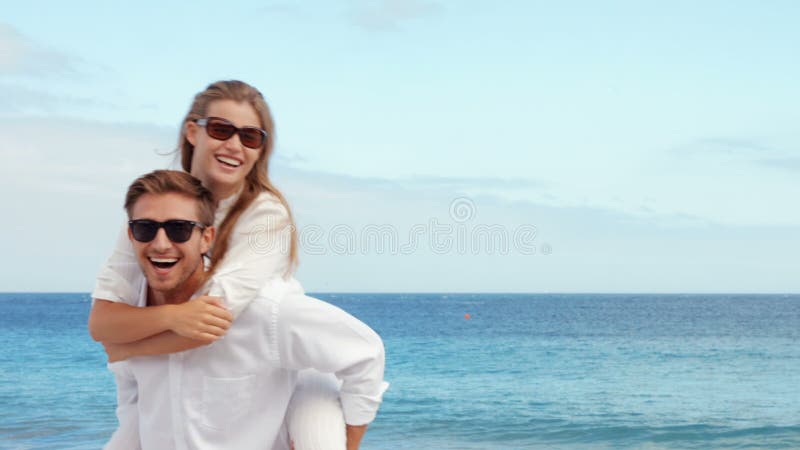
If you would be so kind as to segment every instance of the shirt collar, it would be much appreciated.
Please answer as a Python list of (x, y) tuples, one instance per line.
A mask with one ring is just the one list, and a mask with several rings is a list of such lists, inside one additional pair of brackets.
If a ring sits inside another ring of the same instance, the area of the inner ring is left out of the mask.
[(227, 215), (230, 209), (238, 199), (243, 189), (240, 189), (235, 193), (230, 196), (223, 199), (218, 202), (215, 214), (215, 219), (214, 221), (216, 226), (219, 226)]

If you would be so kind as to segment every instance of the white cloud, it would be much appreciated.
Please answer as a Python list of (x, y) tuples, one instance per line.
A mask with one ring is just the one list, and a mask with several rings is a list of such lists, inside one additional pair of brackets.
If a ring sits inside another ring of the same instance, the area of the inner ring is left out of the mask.
[(760, 164), (767, 167), (774, 168), (791, 171), (800, 171), (800, 158), (796, 157), (787, 157), (783, 158), (769, 158), (757, 160)]
[[(472, 209), (468, 219), (459, 223), (450, 208), (463, 194), (457, 189), (439, 186), (390, 183), (376, 179), (360, 179), (277, 167), (275, 180), (288, 196), (296, 214), (301, 233), (315, 231), (312, 245), (316, 252), (309, 252), (306, 244), (302, 253), (299, 278), (311, 291), (426, 291), (695, 292), (699, 291), (764, 292), (791, 292), (800, 288), (791, 272), (791, 261), (800, 244), (791, 227), (728, 226), (692, 216), (659, 214), (633, 215), (607, 209), (580, 207), (554, 207), (527, 201), (509, 202), (487, 194), (466, 197)], [(491, 230), (509, 237), (526, 226), (534, 227), (533, 252), (528, 254), (513, 242), (507, 252), (489, 251), (478, 230)], [(398, 239), (398, 247), (414, 248), (409, 252), (387, 250), (389, 238), (383, 251), (364, 238), (366, 231), (381, 227)], [(437, 251), (431, 242), (431, 221), (450, 227), (451, 246), (447, 251)], [(338, 233), (339, 237), (356, 239), (352, 251), (343, 251), (331, 237)], [(410, 246), (413, 228), (420, 225), (422, 232), (415, 246)], [(465, 231), (466, 247), (458, 249), (459, 229)]]
[(37, 89), (33, 89), (17, 84), (0, 83), (0, 97), (3, 101), (0, 105), (0, 114), (12, 116), (18, 116), (24, 114), (50, 114), (62, 111), (73, 111), (77, 108), (103, 108), (107, 110), (116, 107), (110, 103), (88, 98), (66, 95), (62, 93), (56, 94)]
[(114, 124), (44, 116), (34, 118), (0, 119), (0, 159), (0, 192), (4, 192), (4, 217), (11, 218), (0, 223), (0, 252), (13, 257), (15, 263), (6, 269), (0, 285), (0, 291), (31, 291), (54, 290), (89, 291), (99, 265), (107, 256), (123, 221), (122, 204), (125, 188), (135, 177), (153, 169), (168, 167), (173, 158), (157, 155), (156, 151), (165, 151), (174, 146), (175, 135), (174, 130), (139, 124)]
[(107, 195), (116, 188), (123, 186), (125, 181), (155, 167), (169, 164), (170, 159), (157, 154), (167, 152), (175, 146), (171, 130), (153, 126), (132, 124), (113, 124), (47, 116), (27, 118), (6, 118), (0, 122), (0, 133), (4, 138), (0, 145), (0, 156), (4, 162), (0, 167), (1, 182), (4, 186), (45, 191), (62, 191), (66, 185), (76, 191), (92, 192), (98, 195)]
[(80, 62), (78, 58), (63, 53), (40, 44), (24, 35), (11, 25), (0, 23), (0, 74), (45, 77), (60, 76), (75, 73)]
[(367, 1), (358, 1), (351, 12), (351, 18), (354, 24), (370, 31), (391, 31), (399, 29), (402, 23), (413, 20), (437, 15), (442, 13), (442, 8), (440, 4), (427, 0), (383, 0), (375, 2)]
[[(527, 200), (512, 202), (486, 194), (466, 195), (459, 185), (472, 180), (390, 180), (333, 175), (295, 168), (278, 162), (272, 168), (273, 177), (292, 205), (302, 234), (315, 227), (322, 235), (304, 242), (299, 277), (309, 291), (686, 291), (798, 291), (792, 262), (800, 247), (795, 228), (787, 227), (738, 227), (654, 213), (638, 216), (598, 208), (550, 206)], [(173, 158), (157, 155), (173, 148), (176, 130), (145, 125), (104, 123), (46, 117), (0, 121), (0, 159), (0, 192), (6, 193), (5, 220), (0, 223), (0, 251), (14, 260), (0, 281), (0, 290), (90, 291), (97, 269), (108, 254), (123, 221), (122, 200), (125, 188), (135, 177), (153, 169), (168, 167)], [(490, 250), (481, 232), (488, 231), (510, 239), (521, 229), (532, 231), (527, 248), (509, 240), (505, 253), (499, 245)], [(378, 248), (377, 241), (368, 241), (368, 231), (377, 229), (395, 233), (397, 250)], [(354, 252), (341, 251), (331, 239), (337, 229), (356, 236)], [(449, 249), (433, 242), (433, 225), (450, 229), (439, 235), (451, 239)]]
[(772, 153), (776, 150), (756, 139), (736, 138), (704, 138), (696, 141), (696, 145), (701, 149), (706, 151), (730, 154), (755, 154)]
[(672, 154), (694, 156), (705, 155), (721, 157), (725, 157), (731, 159), (743, 159), (755, 162), (760, 158), (781, 156), (789, 154), (782, 146), (771, 144), (769, 139), (748, 137), (707, 137), (698, 139), (676, 147), (670, 150)]
[(509, 177), (461, 177), (441, 176), (437, 177), (431, 176), (416, 176), (406, 180), (414, 184), (447, 187), (457, 189), (493, 188), (508, 189), (530, 189), (543, 188), (547, 186), (546, 182), (541, 181), (529, 178)]

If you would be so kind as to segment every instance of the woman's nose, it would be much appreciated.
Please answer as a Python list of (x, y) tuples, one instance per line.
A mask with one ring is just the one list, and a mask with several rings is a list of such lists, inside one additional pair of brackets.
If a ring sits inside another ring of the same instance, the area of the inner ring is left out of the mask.
[(238, 133), (234, 133), (230, 138), (224, 141), (225, 148), (232, 150), (240, 150), (244, 148), (242, 144)]

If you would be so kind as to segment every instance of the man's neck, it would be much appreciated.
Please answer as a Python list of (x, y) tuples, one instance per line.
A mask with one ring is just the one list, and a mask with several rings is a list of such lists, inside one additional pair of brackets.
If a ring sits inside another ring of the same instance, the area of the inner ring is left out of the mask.
[(199, 268), (188, 278), (174, 289), (166, 291), (159, 291), (152, 289), (148, 284), (147, 301), (147, 306), (156, 306), (168, 304), (179, 304), (188, 301), (206, 280), (205, 273), (202, 263)]

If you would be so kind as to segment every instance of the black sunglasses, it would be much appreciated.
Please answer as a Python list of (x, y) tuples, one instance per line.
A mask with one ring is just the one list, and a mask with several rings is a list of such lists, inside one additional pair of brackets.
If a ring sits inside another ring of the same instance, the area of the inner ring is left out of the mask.
[(264, 143), (267, 136), (267, 132), (261, 128), (247, 126), (239, 128), (226, 119), (215, 117), (209, 117), (196, 120), (197, 125), (205, 128), (208, 135), (215, 139), (224, 141), (230, 138), (235, 134), (238, 134), (241, 142), (244, 146), (253, 149), (259, 149)]
[(128, 222), (132, 234), (135, 240), (145, 243), (152, 241), (156, 236), (159, 229), (163, 227), (169, 240), (175, 243), (183, 243), (189, 240), (195, 227), (202, 229), (207, 227), (197, 222), (186, 220), (170, 220), (163, 222), (159, 222), (147, 219), (136, 219)]

